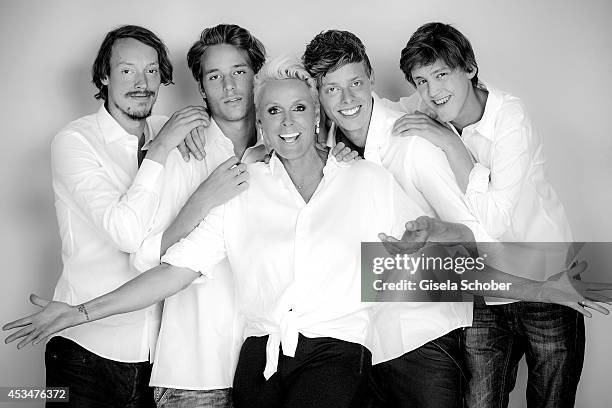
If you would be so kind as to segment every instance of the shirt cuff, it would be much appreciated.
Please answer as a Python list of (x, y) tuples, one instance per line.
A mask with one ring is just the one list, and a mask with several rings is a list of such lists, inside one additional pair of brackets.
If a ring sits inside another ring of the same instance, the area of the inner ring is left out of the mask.
[(188, 268), (201, 274), (202, 275), (193, 282), (195, 283), (200, 283), (212, 278), (209, 268), (204, 268), (196, 262), (193, 262), (188, 255), (184, 245), (185, 241), (181, 240), (169, 248), (161, 259), (161, 263), (165, 263), (182, 268)]
[(162, 172), (164, 168), (164, 166), (157, 162), (149, 159), (144, 158), (134, 180), (134, 185), (138, 185), (143, 187), (149, 190), (153, 190), (154, 186)]
[(479, 163), (475, 163), (474, 166), (470, 172), (469, 177), (468, 184), (466, 190), (466, 196), (472, 193), (483, 193), (487, 191), (490, 179), (490, 170), (481, 164)]
[(160, 264), (160, 253), (163, 234), (162, 232), (148, 235), (148, 238), (144, 240), (141, 246), (136, 253), (131, 254), (130, 259), (132, 264), (138, 271), (143, 272)]

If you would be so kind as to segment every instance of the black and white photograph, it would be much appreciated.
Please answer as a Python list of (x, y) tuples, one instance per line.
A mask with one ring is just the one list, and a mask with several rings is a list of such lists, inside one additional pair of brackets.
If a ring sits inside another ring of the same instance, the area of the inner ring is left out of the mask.
[(3, 80), (0, 112), (5, 131), (0, 154), (2, 277), (0, 319), (0, 408), (197, 408), (566, 408), (612, 407), (612, 215), (612, 138), (608, 121), (612, 108), (612, 3), (608, 1), (402, 0), (312, 0), (308, 2), (164, 0), (10, 0), (0, 3), (0, 76)]

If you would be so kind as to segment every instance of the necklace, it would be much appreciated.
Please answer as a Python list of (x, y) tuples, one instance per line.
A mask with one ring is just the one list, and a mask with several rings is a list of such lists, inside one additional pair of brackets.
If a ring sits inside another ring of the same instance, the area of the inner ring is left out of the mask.
[[(323, 178), (316, 177), (315, 178), (311, 180), (308, 182), (303, 182), (299, 185), (296, 183), (294, 183), (295, 187), (299, 190), (303, 190), (304, 188), (308, 187), (314, 183), (316, 182), (318, 183)], [(327, 160), (326, 152), (323, 152), (317, 149), (318, 156), (322, 163), (325, 164)]]
[(314, 183), (318, 179), (314, 179), (310, 181), (310, 182), (299, 185), (296, 185), (296, 187), (298, 190), (302, 190), (304, 188), (309, 186)]

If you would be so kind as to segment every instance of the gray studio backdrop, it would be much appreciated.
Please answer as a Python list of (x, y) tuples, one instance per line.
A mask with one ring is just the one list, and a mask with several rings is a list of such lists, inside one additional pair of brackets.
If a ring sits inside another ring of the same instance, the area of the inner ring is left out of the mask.
[[(95, 111), (98, 106), (90, 80), (90, 66), (105, 32), (126, 23), (144, 25), (157, 33), (168, 44), (175, 67), (175, 85), (162, 89), (155, 111), (166, 115), (181, 107), (199, 102), (198, 92), (185, 63), (186, 52), (204, 27), (225, 23), (237, 23), (251, 30), (267, 47), (270, 54), (301, 54), (307, 42), (317, 33), (328, 28), (348, 29), (363, 39), (375, 69), (377, 93), (393, 99), (412, 93), (398, 67), (399, 53), (413, 31), (424, 22), (437, 21), (452, 23), (467, 35), (474, 47), (483, 79), (522, 98), (543, 136), (550, 178), (565, 205), (577, 239), (589, 241), (612, 241), (612, 217), (607, 215), (612, 203), (612, 138), (610, 132), (612, 81), (612, 3), (608, 1), (477, 1), (344, 1), (312, 0), (304, 2), (250, 1), (118, 1), (17, 0), (0, 2), (0, 113), (2, 132), (0, 154), (0, 192), (0, 240), (2, 271), (0, 322), (4, 323), (34, 311), (26, 300), (31, 291), (50, 298), (61, 267), (49, 167), (49, 143), (54, 134), (69, 121)], [(588, 321), (586, 358), (577, 403), (577, 407), (612, 407), (612, 395), (609, 391), (612, 363), (609, 343), (612, 332), (612, 318), (596, 316)], [(44, 383), (43, 346), (17, 351), (11, 346), (0, 345), (0, 386), (37, 386)], [(612, 255), (608, 254), (591, 261), (591, 276), (612, 279), (608, 271)], [(523, 365), (511, 405), (521, 408), (526, 379)]]

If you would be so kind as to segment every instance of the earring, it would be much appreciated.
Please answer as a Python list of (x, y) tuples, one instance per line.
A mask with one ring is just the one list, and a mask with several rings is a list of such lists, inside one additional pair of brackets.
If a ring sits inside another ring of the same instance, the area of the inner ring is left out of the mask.
[(315, 125), (315, 134), (319, 134), (320, 128), (319, 129), (319, 124), (318, 121)]

